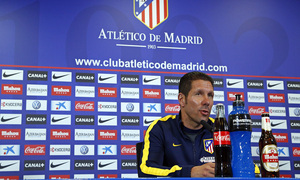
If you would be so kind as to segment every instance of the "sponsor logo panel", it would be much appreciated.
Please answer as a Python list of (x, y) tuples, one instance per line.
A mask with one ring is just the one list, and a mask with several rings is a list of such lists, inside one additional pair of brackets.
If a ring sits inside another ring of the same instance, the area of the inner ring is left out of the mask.
[(70, 179), (70, 175), (49, 175), (49, 179)]
[(51, 110), (54, 111), (71, 111), (71, 101), (66, 101), (52, 100), (51, 103)]
[(123, 170), (130, 169), (136, 169), (137, 167), (137, 165), (136, 160), (130, 159), (124, 159), (122, 160), (121, 161), (121, 169), (125, 169)]
[(93, 83), (95, 82), (95, 74), (93, 73), (76, 73), (76, 82), (80, 82)]
[(22, 95), (23, 93), (23, 85), (15, 84), (2, 84), (1, 87), (1, 94), (5, 94), (18, 95)]
[(92, 115), (75, 115), (75, 125), (94, 125), (95, 123), (95, 117)]
[(51, 125), (71, 125), (71, 115), (67, 114), (51, 114)]
[(92, 101), (75, 101), (75, 111), (94, 111), (95, 107), (94, 109), (94, 102)]
[(121, 155), (136, 155), (136, 146), (134, 145), (121, 145)]
[(99, 173), (98, 178), (118, 178), (118, 175), (116, 174), (100, 174)]
[(159, 103), (143, 103), (143, 112), (146, 113), (161, 113), (161, 104)]
[(103, 87), (99, 87), (98, 90), (98, 97), (117, 97), (117, 88)]
[(0, 129), (0, 140), (20, 140), (21, 138), (21, 129)]
[(28, 71), (27, 74), (27, 80), (34, 81), (47, 81), (48, 79), (48, 72), (46, 71)]
[(282, 81), (270, 80), (265, 81), (267, 82), (267, 89), (270, 90), (284, 90), (284, 82)]
[(16, 144), (1, 144), (0, 147), (0, 156), (19, 156), (20, 154), (20, 145)]
[(234, 95), (239, 94), (242, 96), (240, 96), (243, 101), (245, 101), (244, 97), (244, 93), (242, 92), (227, 92), (227, 97), (228, 101), (234, 101), (236, 98), (237, 97)]
[(24, 155), (45, 155), (46, 153), (46, 145), (25, 145), (24, 148)]
[(217, 101), (224, 101), (225, 99), (224, 91), (214, 91), (214, 99), (213, 97), (214, 102)]
[(72, 72), (64, 72), (56, 71), (52, 71), (52, 81), (59, 82), (72, 82)]
[(132, 129), (121, 129), (121, 141), (140, 141), (140, 130)]
[(214, 83), (213, 82), (214, 87), (218, 87), (223, 88), (224, 87), (224, 83), (223, 79), (219, 78), (215, 78), (213, 79)]
[(98, 112), (117, 112), (117, 102), (98, 102)]
[(292, 117), (300, 117), (300, 107), (289, 107), (289, 116)]
[(16, 171), (20, 171), (20, 160), (0, 160), (0, 172), (5, 172)]
[(300, 82), (292, 81), (287, 81), (287, 89), (290, 90), (300, 90)]
[(1, 99), (1, 110), (22, 110), (22, 100), (16, 99)]
[(262, 113), (265, 112), (265, 107), (261, 106), (248, 106), (248, 111), (250, 115), (254, 115), (261, 116)]
[(58, 159), (54, 160), (50, 159), (49, 162), (49, 170), (52, 171), (69, 171), (70, 169), (70, 159)]
[(108, 74), (98, 73), (98, 83), (111, 84), (117, 84), (117, 75), (115, 74)]
[(48, 86), (46, 85), (41, 85), (31, 84), (27, 84), (27, 90), (26, 92), (27, 96), (47, 96), (48, 94)]
[(293, 147), (293, 156), (296, 157), (300, 157), (300, 147)]
[(143, 85), (161, 85), (161, 76), (145, 75), (142, 76), (143, 80)]
[(0, 126), (1, 124), (6, 125), (6, 124), (21, 125), (22, 123), (22, 114), (0, 114)]
[(71, 96), (72, 92), (72, 87), (70, 86), (62, 86), (54, 85), (50, 88), (52, 89), (51, 94), (53, 96)]
[(143, 98), (150, 98), (157, 99), (161, 99), (161, 90), (159, 89), (143, 89)]
[(281, 103), (285, 103), (285, 98), (284, 94), (278, 94), (272, 93), (268, 93), (268, 102)]
[(178, 104), (165, 104), (165, 113), (170, 113), (175, 114), (179, 113), (180, 109), (180, 105)]
[(139, 116), (121, 116), (121, 125), (124, 126), (139, 126), (140, 124), (140, 120)]
[(121, 102), (121, 112), (135, 113), (139, 113), (140, 111), (140, 105), (139, 103), (129, 102)]
[(291, 104), (300, 104), (300, 94), (290, 93), (288, 93), (288, 103)]
[(118, 160), (116, 159), (98, 159), (97, 164), (98, 162), (98, 170), (118, 170)]
[(25, 180), (29, 179), (27, 180), (38, 179), (45, 179), (45, 175), (24, 175), (23, 178)]
[(50, 139), (55, 140), (68, 140), (66, 139), (70, 140), (71, 138), (71, 130), (69, 129), (51, 129), (50, 134)]
[(260, 92), (248, 92), (247, 94), (248, 98), (248, 102), (259, 103), (265, 103), (265, 98), (264, 93)]
[(122, 73), (121, 78), (121, 84), (139, 84), (139, 76), (137, 75), (123, 75)]
[(74, 165), (74, 170), (94, 170), (94, 160), (75, 160)]
[(264, 85), (263, 80), (247, 80), (247, 88), (252, 89), (264, 89)]
[(229, 88), (235, 88), (244, 89), (244, 80), (242, 79), (226, 79), (226, 87)]
[(16, 70), (6, 69), (2, 69), (2, 80), (23, 80), (23, 70)]
[(94, 149), (94, 145), (75, 145), (74, 148), (74, 155), (77, 156), (81, 156), (79, 155), (84, 156), (93, 155), (95, 154), (94, 151), (95, 153)]
[(30, 128), (26, 128), (25, 131), (25, 140), (36, 140), (34, 141), (46, 140), (46, 135), (47, 137), (46, 130), (46, 129)]
[(168, 100), (178, 100), (178, 90), (176, 89), (165, 89), (164, 91), (165, 99)]
[(95, 97), (95, 87), (93, 86), (75, 86), (75, 97)]
[(269, 112), (270, 116), (286, 116), (286, 111), (285, 107), (269, 107)]
[(24, 170), (27, 171), (44, 171), (45, 169), (45, 160), (24, 160)]
[(286, 133), (273, 133), (273, 135), (275, 138), (277, 143), (288, 143), (289, 142), (288, 138), (288, 134)]
[(117, 155), (117, 145), (107, 145), (103, 144), (105, 145), (98, 145), (98, 155), (105, 155), (103, 156), (108, 155)]
[(284, 160), (279, 160), (279, 170), (282, 171), (282, 170), (285, 171), (290, 171), (291, 170), (291, 166), (290, 161)]
[(181, 77), (166, 76), (164, 78), (164, 85), (173, 85), (178, 86), (180, 81)]
[(117, 130), (98, 130), (98, 140), (117, 140)]
[(132, 99), (139, 99), (139, 88), (127, 88), (121, 87), (120, 92), (121, 90), (120, 95), (121, 93), (121, 98)]
[(50, 156), (61, 156), (70, 155), (71, 153), (71, 146), (69, 144), (65, 145), (60, 145), (50, 144)]
[(143, 116), (143, 126), (148, 126), (154, 121), (161, 118), (161, 116)]
[(47, 120), (47, 115), (45, 114), (26, 114), (26, 124), (46, 124)]
[(98, 115), (98, 126), (117, 126), (117, 116), (112, 116), (102, 115)]
[(300, 120), (290, 120), (290, 128), (293, 129), (300, 129)]
[(26, 110), (39, 111), (46, 111), (47, 109), (47, 100), (26, 100)]
[(291, 139), (292, 143), (298, 143), (296, 144), (300, 143), (300, 133), (291, 133)]
[(95, 130), (93, 129), (75, 129), (75, 141), (94, 141), (95, 139)]

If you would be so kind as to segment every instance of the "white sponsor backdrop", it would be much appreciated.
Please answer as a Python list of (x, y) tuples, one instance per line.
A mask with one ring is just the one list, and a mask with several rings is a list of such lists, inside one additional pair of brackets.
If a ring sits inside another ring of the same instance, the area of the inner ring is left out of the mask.
[[(231, 111), (235, 93), (240, 93), (254, 123), (251, 143), (253, 156), (256, 163), (260, 160), (257, 153), (258, 141), (261, 133), (260, 124), (260, 114), (264, 111), (270, 112), (273, 131), (278, 143), (280, 172), (283, 177), (300, 177), (300, 88), (299, 65), (300, 48), (299, 13), (300, 2), (296, 0), (285, 1), (277, 0), (255, 1), (246, 0), (196, 1), (191, 0), (181, 1), (155, 0), (151, 1), (95, 0), (80, 0), (73, 2), (55, 0), (49, 1), (17, 0), (0, 3), (0, 44), (1, 98), (0, 115), (0, 179), (7, 175), (11, 178), (27, 179), (125, 177), (137, 177), (136, 164), (135, 144), (142, 140), (146, 129), (155, 119), (177, 113), (179, 109), (177, 98), (179, 78), (185, 73), (196, 70), (205, 72), (215, 79), (215, 91), (214, 104), (221, 103), (225, 104), (227, 114)], [(211, 117), (216, 116), (214, 105)]]

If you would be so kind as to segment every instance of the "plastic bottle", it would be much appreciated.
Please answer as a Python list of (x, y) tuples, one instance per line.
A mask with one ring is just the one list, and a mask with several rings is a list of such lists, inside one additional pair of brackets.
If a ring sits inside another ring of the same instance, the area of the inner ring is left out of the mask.
[(251, 139), (252, 123), (251, 118), (247, 110), (245, 110), (244, 102), (241, 98), (241, 94), (236, 94), (236, 99), (233, 103), (233, 108), (232, 112), (230, 112), (228, 120), (229, 120), (229, 128), (231, 140), (232, 154), (232, 159), (231, 163), (232, 165), (233, 177), (255, 177), (255, 168), (252, 157), (251, 150)]

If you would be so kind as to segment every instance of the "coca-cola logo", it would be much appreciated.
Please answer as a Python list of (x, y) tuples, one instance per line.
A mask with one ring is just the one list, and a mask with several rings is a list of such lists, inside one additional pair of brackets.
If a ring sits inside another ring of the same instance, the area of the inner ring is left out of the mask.
[(165, 113), (179, 113), (180, 109), (180, 105), (178, 104), (165, 104)]
[(293, 147), (293, 156), (298, 157), (300, 157), (300, 148), (296, 147)]
[(136, 155), (136, 146), (134, 145), (121, 145), (121, 155)]
[(45, 155), (45, 145), (25, 145), (24, 150), (24, 155)]
[(265, 107), (251, 106), (247, 107), (249, 108), (249, 114), (252, 115), (259, 115), (260, 116), (264, 111), (265, 113)]
[(80, 101), (76, 101), (75, 104), (75, 111), (94, 111), (94, 102)]
[(216, 131), (218, 132), (214, 132), (214, 143), (215, 147), (217, 145), (230, 145), (231, 143), (230, 139), (230, 135), (228, 131)]

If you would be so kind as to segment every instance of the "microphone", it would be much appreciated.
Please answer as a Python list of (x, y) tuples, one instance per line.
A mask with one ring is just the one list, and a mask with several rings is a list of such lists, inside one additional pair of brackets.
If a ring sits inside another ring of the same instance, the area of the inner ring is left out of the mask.
[(213, 127), (206, 122), (205, 120), (201, 120), (200, 122), (204, 127), (206, 129), (213, 133)]

